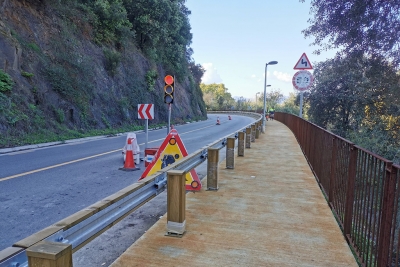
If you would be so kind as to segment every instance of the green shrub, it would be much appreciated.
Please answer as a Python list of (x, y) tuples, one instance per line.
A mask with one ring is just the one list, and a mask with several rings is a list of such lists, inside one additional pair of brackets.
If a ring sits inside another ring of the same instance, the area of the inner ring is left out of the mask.
[(34, 51), (36, 52), (40, 52), (41, 51), (39, 46), (37, 44), (33, 43), (29, 43), (27, 44), (28, 48), (29, 48)]
[(106, 49), (103, 51), (105, 58), (105, 68), (109, 73), (112, 76), (116, 75), (117, 69), (121, 59), (121, 54), (120, 56), (119, 52), (108, 49)]
[(1, 69), (0, 70), (0, 92), (4, 93), (7, 92), (11, 91), (12, 87), (14, 83), (11, 77)]
[(146, 73), (145, 77), (147, 85), (147, 87), (150, 92), (154, 91), (154, 88), (158, 74), (156, 70), (150, 70)]
[(25, 72), (26, 71), (21, 71), (21, 75), (24, 77), (29, 78), (33, 77), (35, 75), (33, 73)]

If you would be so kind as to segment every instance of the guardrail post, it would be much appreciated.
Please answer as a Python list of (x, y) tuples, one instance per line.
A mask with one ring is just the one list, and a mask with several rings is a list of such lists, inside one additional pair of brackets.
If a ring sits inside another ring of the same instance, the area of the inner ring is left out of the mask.
[(244, 152), (245, 134), (244, 132), (239, 132), (238, 137), (238, 156), (244, 156)]
[(344, 220), (344, 233), (345, 237), (349, 239), (350, 241), (349, 236), (351, 232), (352, 224), (354, 196), (355, 190), (356, 170), (357, 166), (357, 162), (358, 150), (354, 145), (355, 144), (351, 144), (350, 151), (350, 156), (348, 170), (347, 188), (346, 197), (345, 209)]
[(28, 259), (28, 266), (31, 267), (38, 266), (61, 267), (73, 267), (72, 256), (72, 245), (70, 244), (59, 243), (57, 242), (42, 241), (28, 248), (26, 252)]
[(227, 138), (226, 155), (226, 168), (229, 169), (234, 169), (234, 154), (235, 142), (235, 138), (229, 137)]
[(260, 133), (260, 129), (259, 122), (257, 122), (255, 126), (256, 127), (255, 138), (258, 139), (259, 139)]
[(219, 153), (219, 149), (215, 148), (208, 148), (207, 169), (207, 186), (208, 190), (218, 190), (218, 171)]
[(256, 129), (255, 128), (255, 124), (252, 124), (251, 127), (251, 142), (255, 142), (255, 135)]
[(247, 128), (246, 129), (246, 148), (251, 148), (251, 128), (249, 127)]
[(397, 170), (392, 166), (393, 162), (386, 162), (384, 186), (382, 208), (382, 210), (379, 241), (378, 256), (377, 267), (385, 266), (389, 266), (389, 253), (391, 234), (392, 233), (394, 209), (395, 202), (396, 178), (396, 174)]
[(185, 233), (186, 223), (185, 216), (186, 202), (185, 177), (186, 173), (181, 170), (172, 170), (167, 172), (167, 181), (168, 185), (167, 194), (167, 236), (176, 236), (181, 237)]

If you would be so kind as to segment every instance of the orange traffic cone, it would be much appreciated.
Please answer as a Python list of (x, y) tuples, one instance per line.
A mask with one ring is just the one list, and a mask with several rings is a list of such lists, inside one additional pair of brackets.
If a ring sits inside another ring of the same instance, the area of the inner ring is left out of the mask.
[(217, 122), (216, 125), (220, 125), (220, 121), (218, 116), (217, 118)]
[(231, 116), (229, 115), (228, 114), (228, 119), (231, 120)]
[(130, 137), (128, 140), (126, 152), (126, 157), (124, 165), (124, 167), (118, 169), (125, 171), (133, 171), (141, 169), (137, 167), (136, 167), (134, 162), (133, 151), (132, 140)]

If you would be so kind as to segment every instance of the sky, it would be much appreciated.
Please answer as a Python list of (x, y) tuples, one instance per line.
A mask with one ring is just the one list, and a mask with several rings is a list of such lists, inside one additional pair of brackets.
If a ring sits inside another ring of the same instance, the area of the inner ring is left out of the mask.
[(194, 51), (193, 58), (197, 64), (201, 64), (206, 71), (201, 81), (206, 84), (215, 83), (223, 83), (234, 98), (242, 97), (254, 101), (257, 93), (264, 91), (265, 64), (272, 61), (278, 61), (278, 65), (267, 65), (267, 84), (272, 85), (265, 90), (279, 90), (283, 95), (288, 96), (290, 92), (297, 92), (292, 85), (292, 77), (298, 71), (293, 69), (304, 52), (313, 66), (315, 63), (334, 57), (334, 51), (325, 52), (318, 56), (312, 53), (317, 47), (309, 45), (313, 42), (312, 38), (305, 39), (301, 31), (305, 29), (310, 25), (307, 21), (311, 16), (309, 12), (310, 8), (310, 0), (301, 3), (297, 0), (210, 0), (187, 0), (186, 5), (191, 12), (189, 17), (193, 36), (191, 47)]

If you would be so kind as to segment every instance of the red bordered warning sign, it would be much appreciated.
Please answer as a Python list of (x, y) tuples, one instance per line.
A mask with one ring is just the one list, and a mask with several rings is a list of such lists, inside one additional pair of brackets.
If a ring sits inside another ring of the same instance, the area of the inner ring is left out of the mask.
[(154, 119), (154, 105), (152, 104), (138, 104), (138, 118), (141, 119)]
[(309, 70), (313, 69), (312, 65), (307, 56), (304, 52), (294, 67), (295, 70)]
[[(146, 168), (139, 180), (140, 180), (159, 171), (164, 168), (180, 160), (188, 155), (187, 151), (176, 129), (172, 129), (163, 142), (157, 152), (150, 164)], [(199, 177), (194, 169), (186, 174), (186, 190), (195, 191), (199, 191), (201, 188), (201, 183)]]

